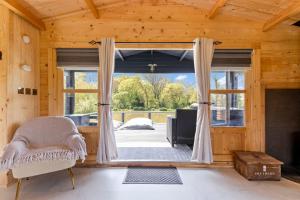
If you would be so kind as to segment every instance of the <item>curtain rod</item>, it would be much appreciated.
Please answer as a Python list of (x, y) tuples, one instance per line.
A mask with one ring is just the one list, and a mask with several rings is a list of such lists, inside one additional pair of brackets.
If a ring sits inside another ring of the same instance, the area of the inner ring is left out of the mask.
[[(125, 42), (119, 41), (121, 42), (114, 42), (117, 44), (195, 44), (195, 42)], [(97, 44), (101, 44), (101, 41), (97, 41), (93, 40), (89, 42), (89, 43), (93, 45)], [(220, 41), (214, 41), (215, 46), (216, 45), (219, 45), (223, 43)]]

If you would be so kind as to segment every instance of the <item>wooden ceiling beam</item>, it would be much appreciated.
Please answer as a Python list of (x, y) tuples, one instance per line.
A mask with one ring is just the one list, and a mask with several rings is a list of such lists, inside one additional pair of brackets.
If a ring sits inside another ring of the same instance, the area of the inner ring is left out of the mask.
[(31, 12), (20, 4), (17, 0), (0, 0), (0, 4), (4, 5), (5, 6), (11, 10), (18, 15), (22, 17), (36, 27), (41, 30), (46, 30), (46, 27), (43, 21), (37, 17)]
[(282, 10), (279, 14), (273, 17), (266, 22), (263, 27), (263, 31), (265, 32), (271, 29), (291, 16), (295, 15), (299, 13), (300, 13), (300, 2), (299, 2), (295, 4), (290, 6), (286, 9)]
[(96, 19), (100, 18), (99, 17), (99, 13), (97, 8), (93, 1), (94, 0), (85, 0), (86, 3), (88, 7), (91, 11)]
[(211, 19), (213, 19), (219, 11), (221, 7), (222, 8), (224, 6), (227, 1), (228, 0), (217, 0), (213, 7), (211, 9), (208, 14), (208, 18)]

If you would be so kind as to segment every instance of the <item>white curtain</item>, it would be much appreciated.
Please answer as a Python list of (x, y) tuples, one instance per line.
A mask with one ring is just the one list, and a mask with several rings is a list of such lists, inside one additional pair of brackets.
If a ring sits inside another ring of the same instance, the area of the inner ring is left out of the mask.
[(105, 163), (110, 161), (113, 159), (117, 158), (117, 150), (114, 132), (111, 105), (110, 107), (112, 92), (112, 83), (115, 64), (115, 43), (114, 39), (110, 38), (105, 38), (101, 40), (101, 45), (99, 45), (99, 57), (100, 63), (98, 73), (99, 98), (99, 105), (98, 103), (99, 108), (98, 112), (99, 116), (99, 129), (100, 134), (99, 141), (97, 156), (97, 163)]
[(212, 148), (211, 141), (210, 129), (209, 118), (209, 100), (210, 78), (210, 71), (214, 50), (214, 40), (205, 38), (198, 39), (198, 37), (195, 41), (193, 52), (194, 52), (194, 62), (196, 81), (197, 86), (198, 106), (196, 128), (195, 137), (193, 151), (191, 160), (202, 163), (206, 163), (208, 164), (213, 162)]

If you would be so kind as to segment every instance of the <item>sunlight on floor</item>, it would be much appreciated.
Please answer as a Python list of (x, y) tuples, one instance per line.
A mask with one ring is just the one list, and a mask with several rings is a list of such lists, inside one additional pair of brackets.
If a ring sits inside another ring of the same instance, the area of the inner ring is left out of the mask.
[(166, 130), (166, 124), (154, 124), (154, 126), (155, 130), (119, 130), (115, 131), (117, 146), (118, 147), (172, 147), (167, 139)]

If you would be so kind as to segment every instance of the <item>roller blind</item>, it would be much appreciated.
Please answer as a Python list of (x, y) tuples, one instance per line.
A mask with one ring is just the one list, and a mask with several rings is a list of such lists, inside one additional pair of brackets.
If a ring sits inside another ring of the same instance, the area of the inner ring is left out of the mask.
[[(115, 72), (130, 73), (151, 73), (149, 65), (153, 59), (157, 65), (157, 70), (153, 73), (183, 73), (194, 72), (193, 51), (189, 50), (185, 55), (184, 59), (180, 59), (184, 52), (184, 50), (167, 50), (155, 51), (135, 50), (122, 50), (116, 53)], [(59, 68), (65, 68), (69, 70), (97, 70), (99, 61), (98, 53), (98, 49), (94, 48), (89, 49), (85, 48), (59, 48), (57, 51), (57, 64)], [(215, 49), (212, 65), (212, 70), (228, 70), (233, 71), (246, 70), (251, 67), (251, 61), (252, 49)]]
[(252, 49), (222, 49), (224, 50), (217, 49), (215, 51), (212, 63), (212, 70), (228, 70), (232, 71), (241, 70), (246, 70), (250, 68), (251, 66)]
[(62, 68), (66, 68), (69, 70), (81, 70), (79, 69), (86, 70), (97, 70), (99, 63), (98, 49), (92, 48), (93, 49), (81, 48), (58, 48), (56, 53), (57, 57), (57, 67)]

